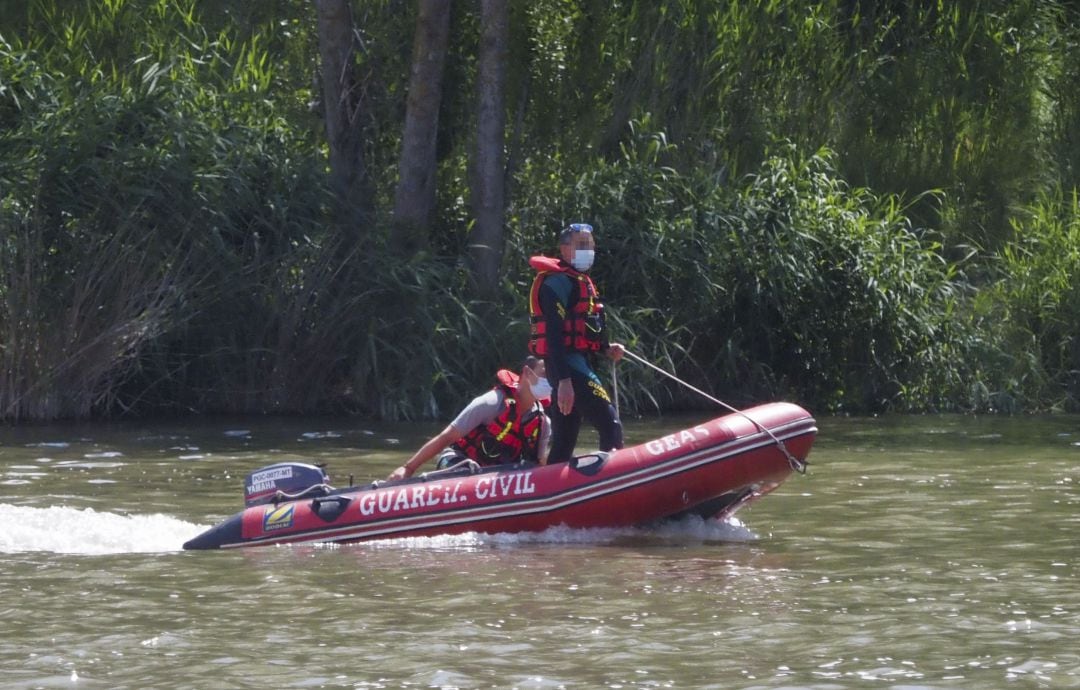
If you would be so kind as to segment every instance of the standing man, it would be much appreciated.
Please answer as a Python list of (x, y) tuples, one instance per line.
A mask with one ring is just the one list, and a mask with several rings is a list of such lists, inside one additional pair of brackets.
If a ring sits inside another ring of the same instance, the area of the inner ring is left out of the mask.
[(592, 360), (601, 353), (615, 361), (621, 359), (625, 350), (621, 344), (608, 342), (603, 308), (595, 285), (588, 274), (595, 256), (595, 243), (592, 226), (577, 222), (562, 230), (559, 239), (560, 259), (538, 256), (531, 257), (529, 263), (537, 272), (530, 291), (530, 333), (529, 352), (545, 360), (547, 378), (555, 389), (556, 399), (550, 410), (552, 421), (552, 438), (549, 462), (569, 461), (576, 444), (582, 416), (597, 429), (601, 452), (623, 448), (623, 434), (620, 420), (609, 395), (594, 370)]

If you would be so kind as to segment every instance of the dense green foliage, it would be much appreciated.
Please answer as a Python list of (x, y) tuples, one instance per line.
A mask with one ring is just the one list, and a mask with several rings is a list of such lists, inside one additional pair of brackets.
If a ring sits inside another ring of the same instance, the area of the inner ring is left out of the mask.
[[(786, 396), (819, 411), (1077, 409), (1080, 403), (1080, 214), (1077, 203), (1080, 164), (1080, 8), (1059, 0), (881, 3), (836, 0), (731, 2), (556, 0), (513, 3), (507, 102), (508, 218), (504, 292), (495, 304), (471, 299), (461, 262), (469, 225), (467, 163), (473, 130), (477, 8), (456, 2), (439, 135), (439, 213), (423, 253), (406, 257), (385, 251), (411, 50), (414, 2), (361, 0), (353, 2), (365, 96), (363, 123), (378, 215), (369, 228), (338, 227), (327, 180), (313, 8), (304, 0), (229, 1), (129, 0), (0, 4), (0, 419), (42, 419), (176, 410), (254, 412), (347, 410), (388, 417), (444, 416), (525, 348), (528, 254), (553, 250), (555, 229), (572, 219), (594, 222), (599, 236), (596, 278), (612, 309), (614, 334), (636, 352), (737, 403)], [(621, 379), (626, 410), (645, 411), (701, 405), (691, 394), (626, 363)]]
[(980, 369), (973, 374), (972, 404), (1013, 411), (1027, 409), (1036, 404), (1054, 409), (1076, 410), (1080, 393), (1080, 220), (1080, 206), (1075, 188), (1068, 196), (1057, 192), (1046, 194), (1018, 215), (1014, 222), (1015, 238), (1000, 253), (999, 279), (978, 295), (974, 305), (975, 312), (980, 320), (979, 331), (989, 338), (974, 355), (973, 362)]
[[(671, 147), (661, 135), (637, 132), (618, 160), (598, 166), (572, 183), (556, 183), (557, 190), (574, 190), (566, 205), (604, 220), (604, 233), (620, 240), (600, 248), (600, 265), (620, 267), (605, 274), (604, 287), (630, 307), (618, 310), (623, 339), (635, 350), (658, 353), (669, 365), (741, 402), (781, 394), (807, 398), (835, 410), (878, 410), (898, 406), (922, 407), (935, 404), (945, 382), (936, 378), (955, 369), (950, 348), (956, 341), (952, 319), (962, 288), (954, 269), (941, 258), (938, 245), (914, 232), (896, 199), (849, 187), (836, 174), (833, 155), (827, 151), (805, 156), (790, 144), (769, 155), (756, 172), (730, 185), (717, 184), (715, 176), (699, 168), (683, 174), (658, 162)], [(668, 390), (663, 381), (648, 380), (636, 392), (654, 406), (670, 407), (670, 401), (655, 399), (659, 390)], [(680, 404), (698, 403), (683, 389), (667, 392)], [(534, 202), (541, 207), (552, 202), (543, 194)]]

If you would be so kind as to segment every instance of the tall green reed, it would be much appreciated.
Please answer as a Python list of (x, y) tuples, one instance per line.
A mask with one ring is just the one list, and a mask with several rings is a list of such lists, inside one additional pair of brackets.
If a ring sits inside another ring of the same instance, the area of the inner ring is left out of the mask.
[[(588, 174), (555, 185), (568, 192), (559, 204), (542, 185), (533, 185), (539, 207), (552, 207), (558, 218), (582, 218), (597, 223), (598, 263), (595, 272), (614, 314), (614, 331), (632, 347), (739, 401), (790, 395), (834, 411), (920, 408), (944, 402), (960, 371), (950, 354), (964, 339), (950, 319), (964, 289), (955, 267), (945, 262), (931, 233), (910, 227), (903, 200), (848, 186), (835, 171), (835, 156), (826, 150), (806, 155), (790, 144), (780, 144), (759, 170), (731, 184), (703, 169), (680, 171), (663, 163), (672, 148), (663, 135), (640, 125), (635, 138), (624, 146), (621, 159), (610, 163), (597, 162)], [(685, 393), (645, 375), (627, 392), (630, 407), (637, 410), (699, 404)], [(519, 209), (519, 216), (533, 216), (532, 210)]]
[(4, 272), (0, 292), (0, 329), (5, 337), (1, 416), (12, 419), (78, 417), (137, 406), (143, 395), (130, 392), (142, 382), (169, 380), (175, 372), (153, 370), (148, 348), (191, 324), (215, 295), (231, 290), (231, 269), (245, 262), (254, 247), (287, 244), (319, 214), (317, 204), (303, 210), (299, 223), (288, 217), (297, 172), (305, 165), (284, 165), (304, 151), (265, 99), (267, 59), (257, 58), (258, 42), (230, 44), (226, 36), (208, 36), (196, 22), (191, 3), (113, 1), (60, 11), (50, 3), (39, 3), (38, 33), (0, 46), (0, 116), (3, 120), (0, 216)]
[[(18, 419), (173, 410), (256, 412), (346, 410), (394, 418), (444, 416), (524, 352), (530, 253), (554, 251), (555, 230), (572, 219), (593, 221), (601, 243), (596, 275), (612, 308), (612, 330), (641, 353), (740, 403), (783, 395), (825, 410), (1070, 408), (1075, 405), (1075, 338), (1067, 323), (1076, 312), (1068, 247), (1076, 171), (1075, 8), (1052, 0), (977, 3), (973, 8), (927, 3), (589, 3), (544, 0), (515, 7), (512, 189), (504, 292), (489, 304), (470, 301), (459, 259), (469, 227), (467, 165), (472, 65), (468, 40), (452, 58), (441, 132), (439, 212), (428, 254), (389, 258), (382, 251), (389, 222), (377, 213), (369, 228), (333, 226), (318, 119), (313, 38), (300, 2), (111, 0), (81, 3), (35, 2), (0, 27), (0, 354), (0, 417)], [(398, 3), (366, 2), (357, 7), (369, 118), (364, 126), (379, 206), (389, 208), (411, 20)], [(668, 382), (630, 369), (622, 379), (628, 412), (695, 406), (700, 402)], [(965, 260), (961, 240), (981, 249)]]
[(974, 313), (984, 339), (977, 360), (979, 367), (971, 375), (972, 403), (982, 409), (1011, 412), (1042, 409), (1074, 411), (1080, 408), (1080, 300), (1080, 204), (1076, 189), (1068, 193), (1056, 192), (1044, 195), (1014, 222), (1015, 239), (1000, 252), (996, 280), (989, 288), (980, 292), (974, 304)]

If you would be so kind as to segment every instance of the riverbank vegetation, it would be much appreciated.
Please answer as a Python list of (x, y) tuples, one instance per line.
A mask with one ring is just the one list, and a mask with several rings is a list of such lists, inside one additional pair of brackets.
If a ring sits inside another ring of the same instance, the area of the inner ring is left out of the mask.
[[(539, 0), (519, 3), (431, 0), (220, 0), (0, 1), (0, 418), (10, 421), (165, 413), (354, 413), (391, 418), (443, 418), (525, 352), (529, 254), (553, 252), (558, 227), (582, 219), (597, 227), (598, 257), (594, 275), (610, 307), (612, 335), (636, 352), (736, 405), (783, 397), (819, 412), (1080, 410), (1080, 8), (1060, 0), (880, 3), (851, 0), (759, 2)], [(700, 407), (704, 402), (629, 362), (619, 366), (624, 414)], [(435, 69), (419, 80), (414, 62), (434, 57)]]

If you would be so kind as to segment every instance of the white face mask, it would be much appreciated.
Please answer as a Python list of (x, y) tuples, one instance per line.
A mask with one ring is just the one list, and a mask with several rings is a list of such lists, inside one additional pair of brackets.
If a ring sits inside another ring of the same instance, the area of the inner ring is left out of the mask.
[(551, 394), (553, 389), (548, 380), (544, 377), (539, 377), (536, 383), (530, 385), (531, 391), (535, 398), (539, 400), (549, 397)]
[(582, 272), (588, 271), (594, 263), (595, 250), (575, 249), (571, 264), (575, 270)]

